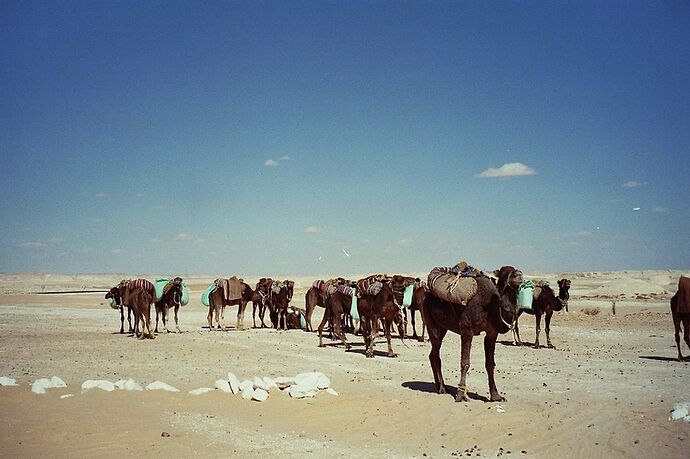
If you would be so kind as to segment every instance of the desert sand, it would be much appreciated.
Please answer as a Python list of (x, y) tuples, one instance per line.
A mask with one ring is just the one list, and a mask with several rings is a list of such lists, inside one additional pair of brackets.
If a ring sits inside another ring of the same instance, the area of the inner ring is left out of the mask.
[[(88, 275), (0, 274), (0, 376), (15, 378), (18, 387), (0, 387), (0, 456), (5, 457), (228, 457), (513, 457), (654, 457), (677, 458), (690, 456), (690, 422), (667, 420), (674, 404), (690, 400), (690, 362), (678, 362), (669, 305), (680, 271), (630, 271), (601, 273), (525, 273), (552, 281), (565, 276), (572, 280), (569, 312), (554, 313), (550, 334), (555, 349), (513, 346), (510, 333), (500, 336), (496, 352), (498, 390), (508, 399), (500, 403), (485, 403), (488, 392), (481, 336), (475, 338), (468, 384), (472, 401), (456, 404), (451, 395), (436, 395), (428, 359), (429, 343), (394, 340), (395, 359), (385, 357), (385, 340), (377, 341), (375, 359), (365, 359), (361, 336), (347, 335), (354, 347), (348, 352), (335, 341), (319, 349), (317, 335), (299, 330), (234, 329), (236, 306), (226, 311), (227, 332), (206, 329), (206, 310), (198, 298), (212, 276), (185, 277), (192, 293), (190, 304), (180, 310), (181, 333), (160, 333), (155, 340), (139, 340), (119, 333), (119, 312), (107, 307), (102, 293), (48, 294), (44, 292), (102, 290), (131, 275)], [(326, 373), (338, 395), (320, 392), (312, 399), (295, 399), (274, 390), (265, 402), (250, 401), (218, 390), (195, 396), (188, 391), (211, 386), (230, 371), (240, 378), (291, 376), (310, 370)], [(130, 377), (143, 386), (160, 379), (181, 392), (81, 391), (81, 383), (89, 379), (117, 380)], [(459, 337), (451, 334), (445, 339), (442, 354), (446, 384), (456, 386), (459, 378)], [(31, 393), (33, 381), (59, 375), (68, 385), (39, 394)], [(317, 276), (297, 278), (293, 304), (302, 308), (306, 289)], [(534, 316), (523, 315), (519, 320), (523, 341), (534, 342)], [(251, 304), (244, 325), (252, 326)], [(318, 323), (323, 310), (317, 309), (314, 320)]]

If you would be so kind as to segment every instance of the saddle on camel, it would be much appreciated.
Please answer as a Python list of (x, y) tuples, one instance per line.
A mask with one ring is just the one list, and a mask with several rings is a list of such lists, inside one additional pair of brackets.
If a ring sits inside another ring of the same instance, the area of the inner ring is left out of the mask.
[(462, 261), (452, 267), (436, 267), (432, 269), (428, 276), (427, 282), (428, 288), (431, 291), (440, 299), (452, 303), (461, 305), (465, 305), (474, 297), (477, 292), (477, 277), (485, 277), (482, 271), (478, 270), (470, 265), (466, 261)]

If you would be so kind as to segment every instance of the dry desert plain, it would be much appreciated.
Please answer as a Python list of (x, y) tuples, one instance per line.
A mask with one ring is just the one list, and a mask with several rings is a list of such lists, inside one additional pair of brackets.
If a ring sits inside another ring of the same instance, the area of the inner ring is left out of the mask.
[[(572, 279), (570, 312), (554, 313), (550, 334), (556, 349), (513, 346), (510, 334), (500, 335), (496, 353), (498, 389), (508, 400), (497, 404), (484, 402), (488, 392), (481, 336), (475, 339), (467, 384), (474, 400), (456, 404), (451, 395), (434, 394), (428, 342), (394, 340), (397, 359), (386, 358), (383, 338), (377, 342), (375, 359), (364, 357), (361, 337), (349, 335), (354, 347), (348, 352), (334, 341), (319, 349), (317, 335), (299, 330), (235, 329), (235, 306), (225, 316), (231, 328), (225, 333), (206, 329), (206, 310), (198, 298), (212, 277), (186, 277), (192, 301), (180, 310), (181, 333), (160, 333), (155, 340), (141, 341), (119, 333), (119, 313), (107, 307), (102, 293), (40, 294), (36, 292), (105, 289), (117, 283), (125, 275), (0, 274), (0, 375), (17, 379), (18, 387), (0, 387), (0, 457), (281, 457), (527, 457), (544, 458), (567, 457), (690, 457), (690, 422), (667, 420), (675, 403), (690, 401), (690, 362), (677, 362), (669, 302), (681, 271), (630, 271), (599, 273), (525, 274), (554, 281), (563, 276)], [(240, 378), (291, 376), (310, 370), (326, 373), (338, 396), (321, 391), (314, 398), (296, 399), (274, 390), (265, 402), (250, 401), (218, 390), (195, 396), (188, 391), (211, 386), (230, 371)], [(131, 377), (143, 386), (160, 379), (181, 392), (81, 390), (81, 383), (89, 379), (117, 380)], [(441, 350), (446, 384), (456, 386), (459, 376), (459, 336), (448, 335)], [(68, 385), (39, 395), (31, 392), (33, 381), (59, 375)], [(304, 306), (304, 293), (315, 277), (296, 278), (294, 305)], [(534, 342), (534, 317), (522, 315), (520, 324), (523, 341)], [(244, 323), (251, 328), (251, 305)], [(612, 313), (612, 300), (616, 299), (616, 315)]]

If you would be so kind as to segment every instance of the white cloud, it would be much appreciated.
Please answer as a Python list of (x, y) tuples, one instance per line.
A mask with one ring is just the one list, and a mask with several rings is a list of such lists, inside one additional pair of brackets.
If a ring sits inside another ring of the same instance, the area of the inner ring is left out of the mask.
[(264, 165), (268, 167), (275, 167), (279, 166), (280, 163), (272, 159), (269, 159), (265, 161)]
[(280, 158), (280, 161), (289, 161), (291, 159), (290, 156), (286, 155), (285, 155)]
[(188, 234), (184, 233), (179, 233), (175, 236), (175, 240), (178, 241), (185, 242), (183, 241), (188, 241), (192, 240), (192, 236)]
[(652, 212), (659, 213), (665, 213), (670, 212), (670, 209), (665, 207), (654, 207), (652, 210)]
[(628, 181), (622, 184), (622, 187), (629, 188), (633, 188), (647, 185), (647, 182)]
[(303, 229), (303, 231), (306, 233), (321, 233), (322, 231), (323, 230), (319, 227), (315, 226), (309, 226)]
[(522, 163), (517, 162), (515, 163), (507, 163), (498, 168), (490, 168), (478, 174), (474, 174), (474, 178), (493, 178), (519, 176), (527, 176), (536, 175), (536, 171), (532, 168)]
[(42, 242), (34, 241), (28, 241), (30, 242), (25, 242), (20, 244), (20, 248), (21, 247), (29, 249), (43, 249), (47, 247), (47, 244)]

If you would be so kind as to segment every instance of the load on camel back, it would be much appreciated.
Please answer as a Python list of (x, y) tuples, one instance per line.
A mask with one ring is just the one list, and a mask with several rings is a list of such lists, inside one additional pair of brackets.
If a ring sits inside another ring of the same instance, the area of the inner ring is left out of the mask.
[(486, 277), (482, 271), (478, 270), (470, 265), (466, 261), (462, 261), (452, 267), (436, 267), (432, 269), (428, 276), (427, 283), (429, 290), (435, 294), (439, 299), (456, 304), (465, 305), (477, 294), (477, 277)]
[(541, 279), (537, 279), (533, 280), (524, 280), (518, 291), (517, 304), (518, 310), (532, 311), (533, 303), (540, 295), (544, 287), (549, 286), (549, 282)]
[(218, 288), (223, 290), (223, 296), (225, 300), (231, 301), (240, 299), (242, 296), (242, 279), (238, 279), (235, 275), (227, 279), (220, 278), (215, 280), (201, 293), (201, 301), (204, 306), (210, 306), (210, 302), (209, 298), (212, 292)]
[[(155, 291), (155, 301), (157, 302), (161, 300), (163, 296), (173, 285), (174, 279), (170, 278), (157, 279), (153, 284)], [(180, 305), (183, 306), (187, 305), (189, 301), (189, 290), (186, 284), (182, 281), (182, 296), (180, 301)], [(110, 307), (117, 310), (119, 307), (114, 298), (110, 297), (109, 300)], [(129, 279), (123, 279), (120, 283), (120, 285), (127, 285), (133, 280)]]
[[(359, 320), (357, 309), (357, 298), (367, 295), (372, 296), (378, 295), (383, 286), (383, 282), (389, 282), (396, 276), (390, 276), (386, 274), (374, 274), (362, 279), (358, 280), (356, 284), (356, 291), (352, 288), (342, 288), (341, 292), (353, 298), (351, 314), (355, 320)], [(402, 309), (411, 307), (416, 279), (411, 277), (399, 276), (404, 279), (404, 286), (402, 303), (397, 305)]]

